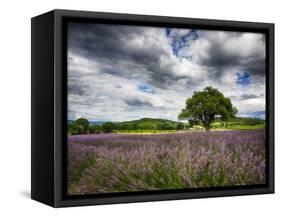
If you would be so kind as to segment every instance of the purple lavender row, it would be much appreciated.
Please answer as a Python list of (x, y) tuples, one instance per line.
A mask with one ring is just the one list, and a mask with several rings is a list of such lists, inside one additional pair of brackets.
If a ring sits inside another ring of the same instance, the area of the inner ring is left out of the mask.
[(265, 135), (264, 130), (253, 130), (251, 131), (235, 131), (213, 132), (209, 133), (201, 132), (167, 134), (145, 135), (115, 134), (78, 135), (68, 137), (68, 194), (88, 194), (118, 192), (155, 190), (225, 186), (259, 184), (265, 183)]

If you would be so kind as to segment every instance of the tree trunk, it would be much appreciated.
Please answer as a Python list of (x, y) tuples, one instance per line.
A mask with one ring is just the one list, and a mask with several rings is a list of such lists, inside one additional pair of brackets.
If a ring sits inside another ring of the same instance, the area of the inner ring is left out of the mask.
[(211, 127), (210, 123), (206, 123), (204, 126), (206, 132), (209, 132)]

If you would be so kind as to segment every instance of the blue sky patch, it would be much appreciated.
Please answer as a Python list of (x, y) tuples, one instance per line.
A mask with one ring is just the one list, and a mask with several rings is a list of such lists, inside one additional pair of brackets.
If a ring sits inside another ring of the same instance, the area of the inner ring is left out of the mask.
[(179, 36), (175, 36), (171, 34), (172, 29), (168, 28), (166, 28), (166, 37), (170, 39), (170, 45), (172, 49), (174, 55), (178, 57), (183, 57), (192, 58), (192, 57), (189, 53), (188, 55), (182, 54), (180, 56), (180, 53), (181, 49), (185, 47), (189, 47), (191, 43), (199, 38), (198, 30), (192, 30), (183, 35)]
[(138, 85), (138, 89), (141, 93), (142, 92), (150, 94), (154, 94), (155, 93), (155, 89), (151, 86), (145, 82), (141, 83)]
[(265, 111), (256, 111), (258, 112), (254, 112), (242, 113), (238, 114), (238, 116), (243, 117), (259, 118), (265, 120), (266, 116), (266, 115)]
[(236, 80), (236, 84), (241, 85), (249, 85), (251, 83), (251, 79), (249, 73), (246, 72), (240, 73), (239, 72), (235, 75), (237, 76)]

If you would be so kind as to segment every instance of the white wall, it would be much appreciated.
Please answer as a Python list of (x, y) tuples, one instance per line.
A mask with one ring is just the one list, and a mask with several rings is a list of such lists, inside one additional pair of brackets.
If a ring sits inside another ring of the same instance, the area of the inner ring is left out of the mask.
[[(104, 0), (100, 1), (90, 0), (50, 0), (40, 1), (36, 0), (8, 1), (2, 0), (1, 5), (0, 20), (1, 24), (0, 43), (1, 68), (0, 73), (0, 122), (0, 133), (1, 137), (0, 144), (0, 216), (18, 216), (22, 215), (37, 216), (124, 216), (218, 216), (272, 216), (280, 210), (280, 163), (280, 149), (281, 133), (276, 133), (276, 195), (247, 196), (220, 198), (175, 201), (101, 206), (60, 209), (53, 209), (29, 199), (30, 185), (30, 21), (31, 17), (56, 8), (97, 11), (117, 12), (162, 15), (217, 19), (272, 22), (276, 23), (276, 41), (275, 45), (276, 51), (276, 111), (281, 110), (281, 104), (278, 94), (281, 90), (280, 61), (280, 45), (281, 33), (280, 6), (277, 0), (250, 1), (242, 0), (229, 1), (223, 0), (214, 0), (210, 1), (196, 0), (191, 1), (185, 0), (162, 0), (158, 1), (148, 0)], [(280, 113), (276, 112), (276, 132), (281, 130), (280, 121)]]

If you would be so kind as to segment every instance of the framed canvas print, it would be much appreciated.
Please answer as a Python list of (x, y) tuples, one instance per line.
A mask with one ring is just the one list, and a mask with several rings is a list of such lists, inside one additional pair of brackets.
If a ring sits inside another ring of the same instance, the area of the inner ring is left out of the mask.
[(228, 21), (91, 12), (60, 10), (55, 10), (32, 19), (32, 199), (57, 207), (196, 198), (274, 193), (274, 25), (267, 23)]

